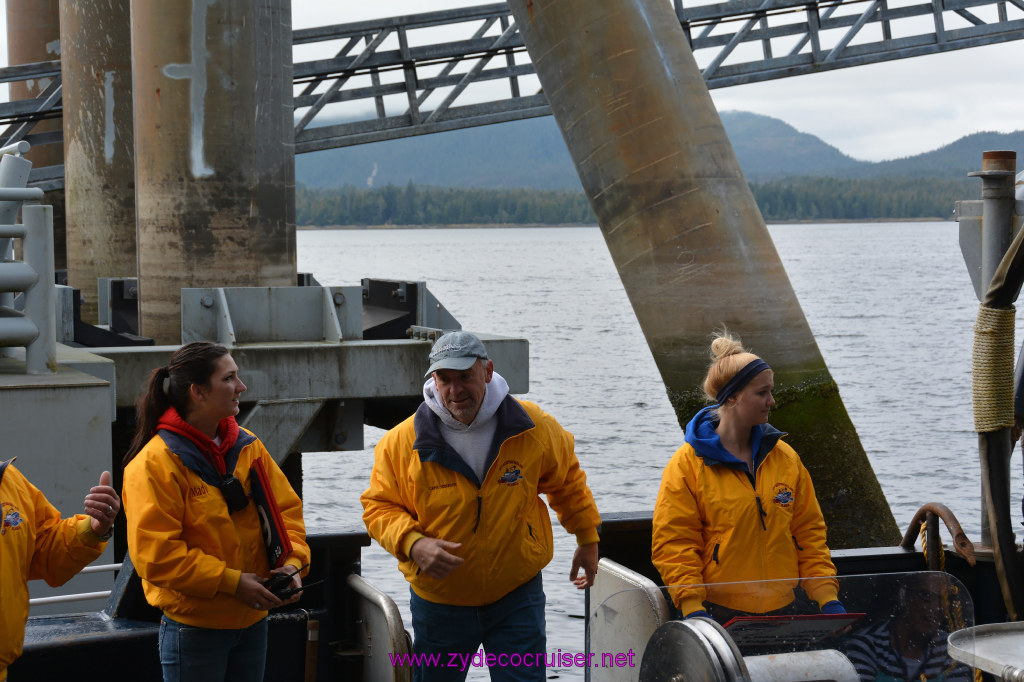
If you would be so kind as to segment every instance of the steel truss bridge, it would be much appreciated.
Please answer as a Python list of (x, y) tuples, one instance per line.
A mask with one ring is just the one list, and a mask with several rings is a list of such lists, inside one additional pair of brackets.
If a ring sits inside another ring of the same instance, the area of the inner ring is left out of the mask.
[[(508, 6), (501, 3), (293, 31), (293, 68), (296, 154), (547, 115), (551, 113)], [(726, 87), (1024, 39), (1024, 0), (743, 0), (687, 6), (680, 0), (673, 0), (676, 14), (710, 88)], [(32, 132), (37, 121), (61, 116), (61, 77), (59, 60), (0, 68), (0, 83), (49, 78), (49, 85), (37, 99), (0, 103), (1, 147), (25, 139), (34, 145), (62, 143), (61, 132)], [(47, 190), (63, 187), (63, 166), (34, 169), (30, 182)]]

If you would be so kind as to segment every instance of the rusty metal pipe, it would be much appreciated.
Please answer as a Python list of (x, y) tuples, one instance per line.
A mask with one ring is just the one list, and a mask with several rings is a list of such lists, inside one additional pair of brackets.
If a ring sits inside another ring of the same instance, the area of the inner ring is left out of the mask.
[(974, 543), (967, 537), (958, 520), (951, 510), (941, 503), (928, 503), (921, 506), (912, 519), (899, 546), (910, 550), (915, 546), (919, 533), (920, 524), (925, 521), (935, 527), (935, 534), (934, 538), (929, 534), (926, 539), (930, 547), (938, 547), (937, 525), (934, 520), (941, 519), (952, 537), (954, 547), (958, 553), (966, 559), (972, 567), (976, 564)]

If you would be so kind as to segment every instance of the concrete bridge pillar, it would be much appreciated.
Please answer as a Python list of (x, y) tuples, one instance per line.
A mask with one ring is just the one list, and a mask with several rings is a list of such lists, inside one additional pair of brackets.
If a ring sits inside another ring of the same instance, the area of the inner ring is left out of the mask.
[(712, 330), (724, 324), (774, 368), (778, 405), (771, 422), (790, 434), (788, 438), (810, 470), (829, 528), (830, 547), (894, 544), (900, 539), (897, 527), (781, 263), (676, 16), (665, 0), (508, 0), (510, 6), (664, 382), (681, 425), (707, 403), (699, 389), (709, 362), (707, 351)]
[(290, 0), (131, 0), (140, 298), (140, 333), (162, 344), (180, 343), (180, 289), (186, 287), (295, 285), (296, 276)]
[(68, 235), (67, 258), (69, 284), (82, 292), (82, 320), (92, 323), (97, 322), (97, 277), (133, 277), (137, 275), (134, 145), (133, 140), (130, 10), (130, 0), (98, 0), (87, 2), (60, 2), (65, 161), (65, 210)]

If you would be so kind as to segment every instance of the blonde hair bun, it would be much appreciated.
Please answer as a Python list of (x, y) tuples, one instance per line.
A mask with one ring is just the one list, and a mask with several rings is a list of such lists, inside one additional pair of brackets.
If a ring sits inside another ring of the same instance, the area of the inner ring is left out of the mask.
[(713, 363), (732, 355), (746, 352), (739, 339), (726, 331), (722, 331), (716, 335), (711, 344), (710, 351), (710, 358)]
[(758, 357), (744, 348), (740, 339), (724, 329), (716, 331), (710, 347), (710, 354), (711, 363), (701, 388), (710, 400), (714, 401), (719, 392), (728, 382), (735, 375), (746, 365)]

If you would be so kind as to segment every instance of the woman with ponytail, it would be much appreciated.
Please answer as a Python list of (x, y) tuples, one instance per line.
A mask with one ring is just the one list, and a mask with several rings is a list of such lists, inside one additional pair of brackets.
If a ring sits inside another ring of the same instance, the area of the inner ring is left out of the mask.
[[(149, 603), (163, 611), (158, 648), (165, 682), (210, 681), (258, 681), (263, 679), (267, 642), (266, 610), (299, 600), (299, 591), (282, 600), (264, 585), (274, 572), (291, 576), (291, 588), (301, 588), (300, 572), (309, 562), (300, 500), (259, 439), (236, 423), (241, 393), (247, 390), (227, 349), (215, 343), (191, 342), (177, 350), (167, 365), (152, 371), (144, 394), (137, 401), (137, 428), (124, 462), (123, 505), (127, 519), (129, 551)], [(270, 564), (258, 512), (251, 498), (251, 469), (258, 460), (263, 463), (293, 550), (276, 568)]]
[[(653, 518), (652, 558), (674, 603), (684, 617), (710, 616), (722, 624), (738, 614), (781, 614), (799, 612), (845, 613), (843, 605), (837, 599), (836, 570), (826, 543), (826, 526), (808, 473), (795, 451), (781, 439), (786, 435), (767, 423), (773, 405), (773, 372), (765, 361), (744, 349), (739, 340), (723, 330), (711, 343), (711, 364), (702, 387), (714, 404), (700, 411), (686, 426), (685, 441), (665, 468)], [(800, 583), (816, 606), (797, 599), (794, 590)]]

